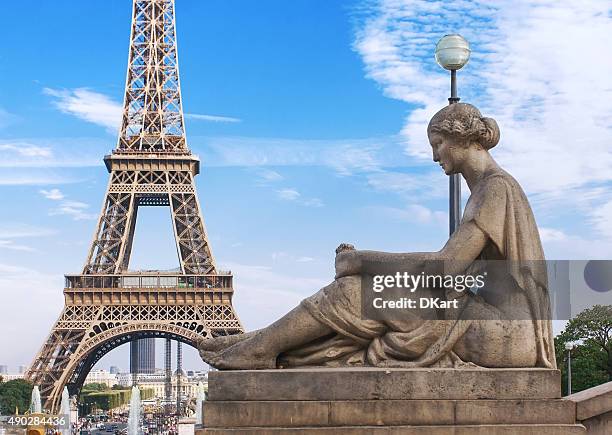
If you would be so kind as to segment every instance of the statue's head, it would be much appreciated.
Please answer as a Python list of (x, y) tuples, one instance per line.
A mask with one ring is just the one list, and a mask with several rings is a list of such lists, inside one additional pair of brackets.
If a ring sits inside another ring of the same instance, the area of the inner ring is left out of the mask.
[(447, 175), (460, 172), (463, 164), (469, 160), (468, 156), (482, 152), (487, 152), (499, 142), (500, 134), (499, 128), (495, 119), (483, 117), (479, 110), (471, 104), (459, 103), (449, 105), (436, 113), (432, 118), (428, 126), (428, 136), (433, 152), (433, 160), (440, 163)]

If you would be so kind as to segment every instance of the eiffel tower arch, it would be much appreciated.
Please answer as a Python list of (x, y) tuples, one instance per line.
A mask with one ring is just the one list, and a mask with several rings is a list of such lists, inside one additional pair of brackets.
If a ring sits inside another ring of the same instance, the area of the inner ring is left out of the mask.
[[(78, 393), (88, 372), (106, 353), (122, 344), (141, 338), (170, 338), (192, 345), (202, 338), (240, 333), (244, 331), (232, 305), (233, 279), (231, 272), (218, 270), (210, 247), (194, 181), (200, 170), (199, 159), (190, 152), (186, 140), (179, 79), (174, 7), (174, 0), (134, 0), (127, 77), (122, 119), (117, 146), (104, 160), (110, 177), (100, 216), (82, 273), (78, 275), (66, 275), (64, 292), (65, 306), (27, 373), (28, 380), (40, 388), (45, 408), (57, 411), (63, 388), (67, 386), (71, 395)], [(158, 271), (134, 272), (128, 269), (139, 207), (170, 207), (180, 270), (169, 272)]]

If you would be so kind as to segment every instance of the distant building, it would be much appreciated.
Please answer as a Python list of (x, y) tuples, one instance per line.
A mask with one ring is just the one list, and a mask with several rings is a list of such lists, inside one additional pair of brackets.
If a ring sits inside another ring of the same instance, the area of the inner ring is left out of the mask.
[(151, 374), (155, 373), (155, 338), (146, 338), (144, 339), (138, 339), (130, 342), (130, 373)]
[(25, 374), (27, 372), (28, 368), (27, 366), (21, 365), (23, 366), (19, 366), (19, 374)]
[(22, 373), (20, 374), (3, 374), (1, 375), (2, 377), (5, 382), (18, 379), (23, 379), (25, 375), (26, 374)]
[(111, 387), (118, 384), (117, 375), (111, 373), (105, 370), (91, 370), (87, 376), (85, 380), (85, 384), (96, 383), (103, 384), (107, 386), (107, 387)]
[(0, 374), (8, 374), (8, 366), (4, 365), (0, 365)]
[(110, 374), (114, 374), (115, 375), (119, 373), (119, 368), (116, 366), (110, 366)]
[[(155, 373), (138, 375), (138, 387), (152, 389), (154, 392), (154, 397), (161, 400), (165, 399), (165, 370), (157, 370)], [(195, 375), (193, 376), (183, 374), (181, 378), (181, 386), (180, 391), (181, 397), (186, 398), (191, 397), (193, 398), (197, 396), (197, 387), (200, 382), (207, 388), (207, 373), (202, 371), (190, 371), (187, 372)], [(132, 375), (129, 373), (118, 373), (117, 378), (118, 384), (124, 387), (128, 387), (132, 385)], [(177, 396), (177, 378), (175, 372), (172, 376), (172, 399), (175, 400)]]

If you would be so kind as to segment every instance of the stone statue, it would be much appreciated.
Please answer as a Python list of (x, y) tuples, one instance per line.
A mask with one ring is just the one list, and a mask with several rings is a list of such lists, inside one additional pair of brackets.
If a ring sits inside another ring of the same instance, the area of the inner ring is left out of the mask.
[[(336, 251), (336, 279), (268, 327), (241, 335), (202, 340), (197, 344), (202, 360), (219, 369), (267, 369), (311, 366), (438, 367), (523, 367), (555, 368), (555, 362), (546, 271), (541, 243), (535, 220), (526, 196), (517, 182), (495, 162), (489, 152), (499, 141), (500, 131), (495, 120), (483, 117), (477, 108), (469, 104), (460, 103), (447, 106), (434, 115), (427, 127), (434, 158), (448, 175), (459, 173), (464, 177), (471, 192), (460, 226), (440, 251), (424, 253), (391, 253), (355, 250), (351, 245), (343, 244)], [(421, 317), (411, 312), (404, 317), (375, 320), (362, 318), (361, 303), (361, 276), (375, 274), (391, 265), (407, 268), (414, 274), (426, 270), (429, 264), (444, 262), (445, 273), (459, 274), (468, 266), (480, 260), (502, 260), (508, 264), (502, 284), (483, 293), (462, 292), (455, 295), (463, 307), (462, 315), (437, 318)], [(478, 320), (471, 314), (486, 311), (487, 320)]]

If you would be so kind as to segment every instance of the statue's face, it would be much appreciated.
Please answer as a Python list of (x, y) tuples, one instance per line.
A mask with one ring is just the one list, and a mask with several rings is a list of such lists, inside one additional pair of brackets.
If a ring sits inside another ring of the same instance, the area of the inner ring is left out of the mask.
[(462, 147), (451, 141), (448, 136), (438, 133), (432, 133), (429, 135), (429, 139), (432, 149), (433, 157), (433, 161), (439, 163), (447, 176), (459, 172), (458, 164), (462, 159)]

